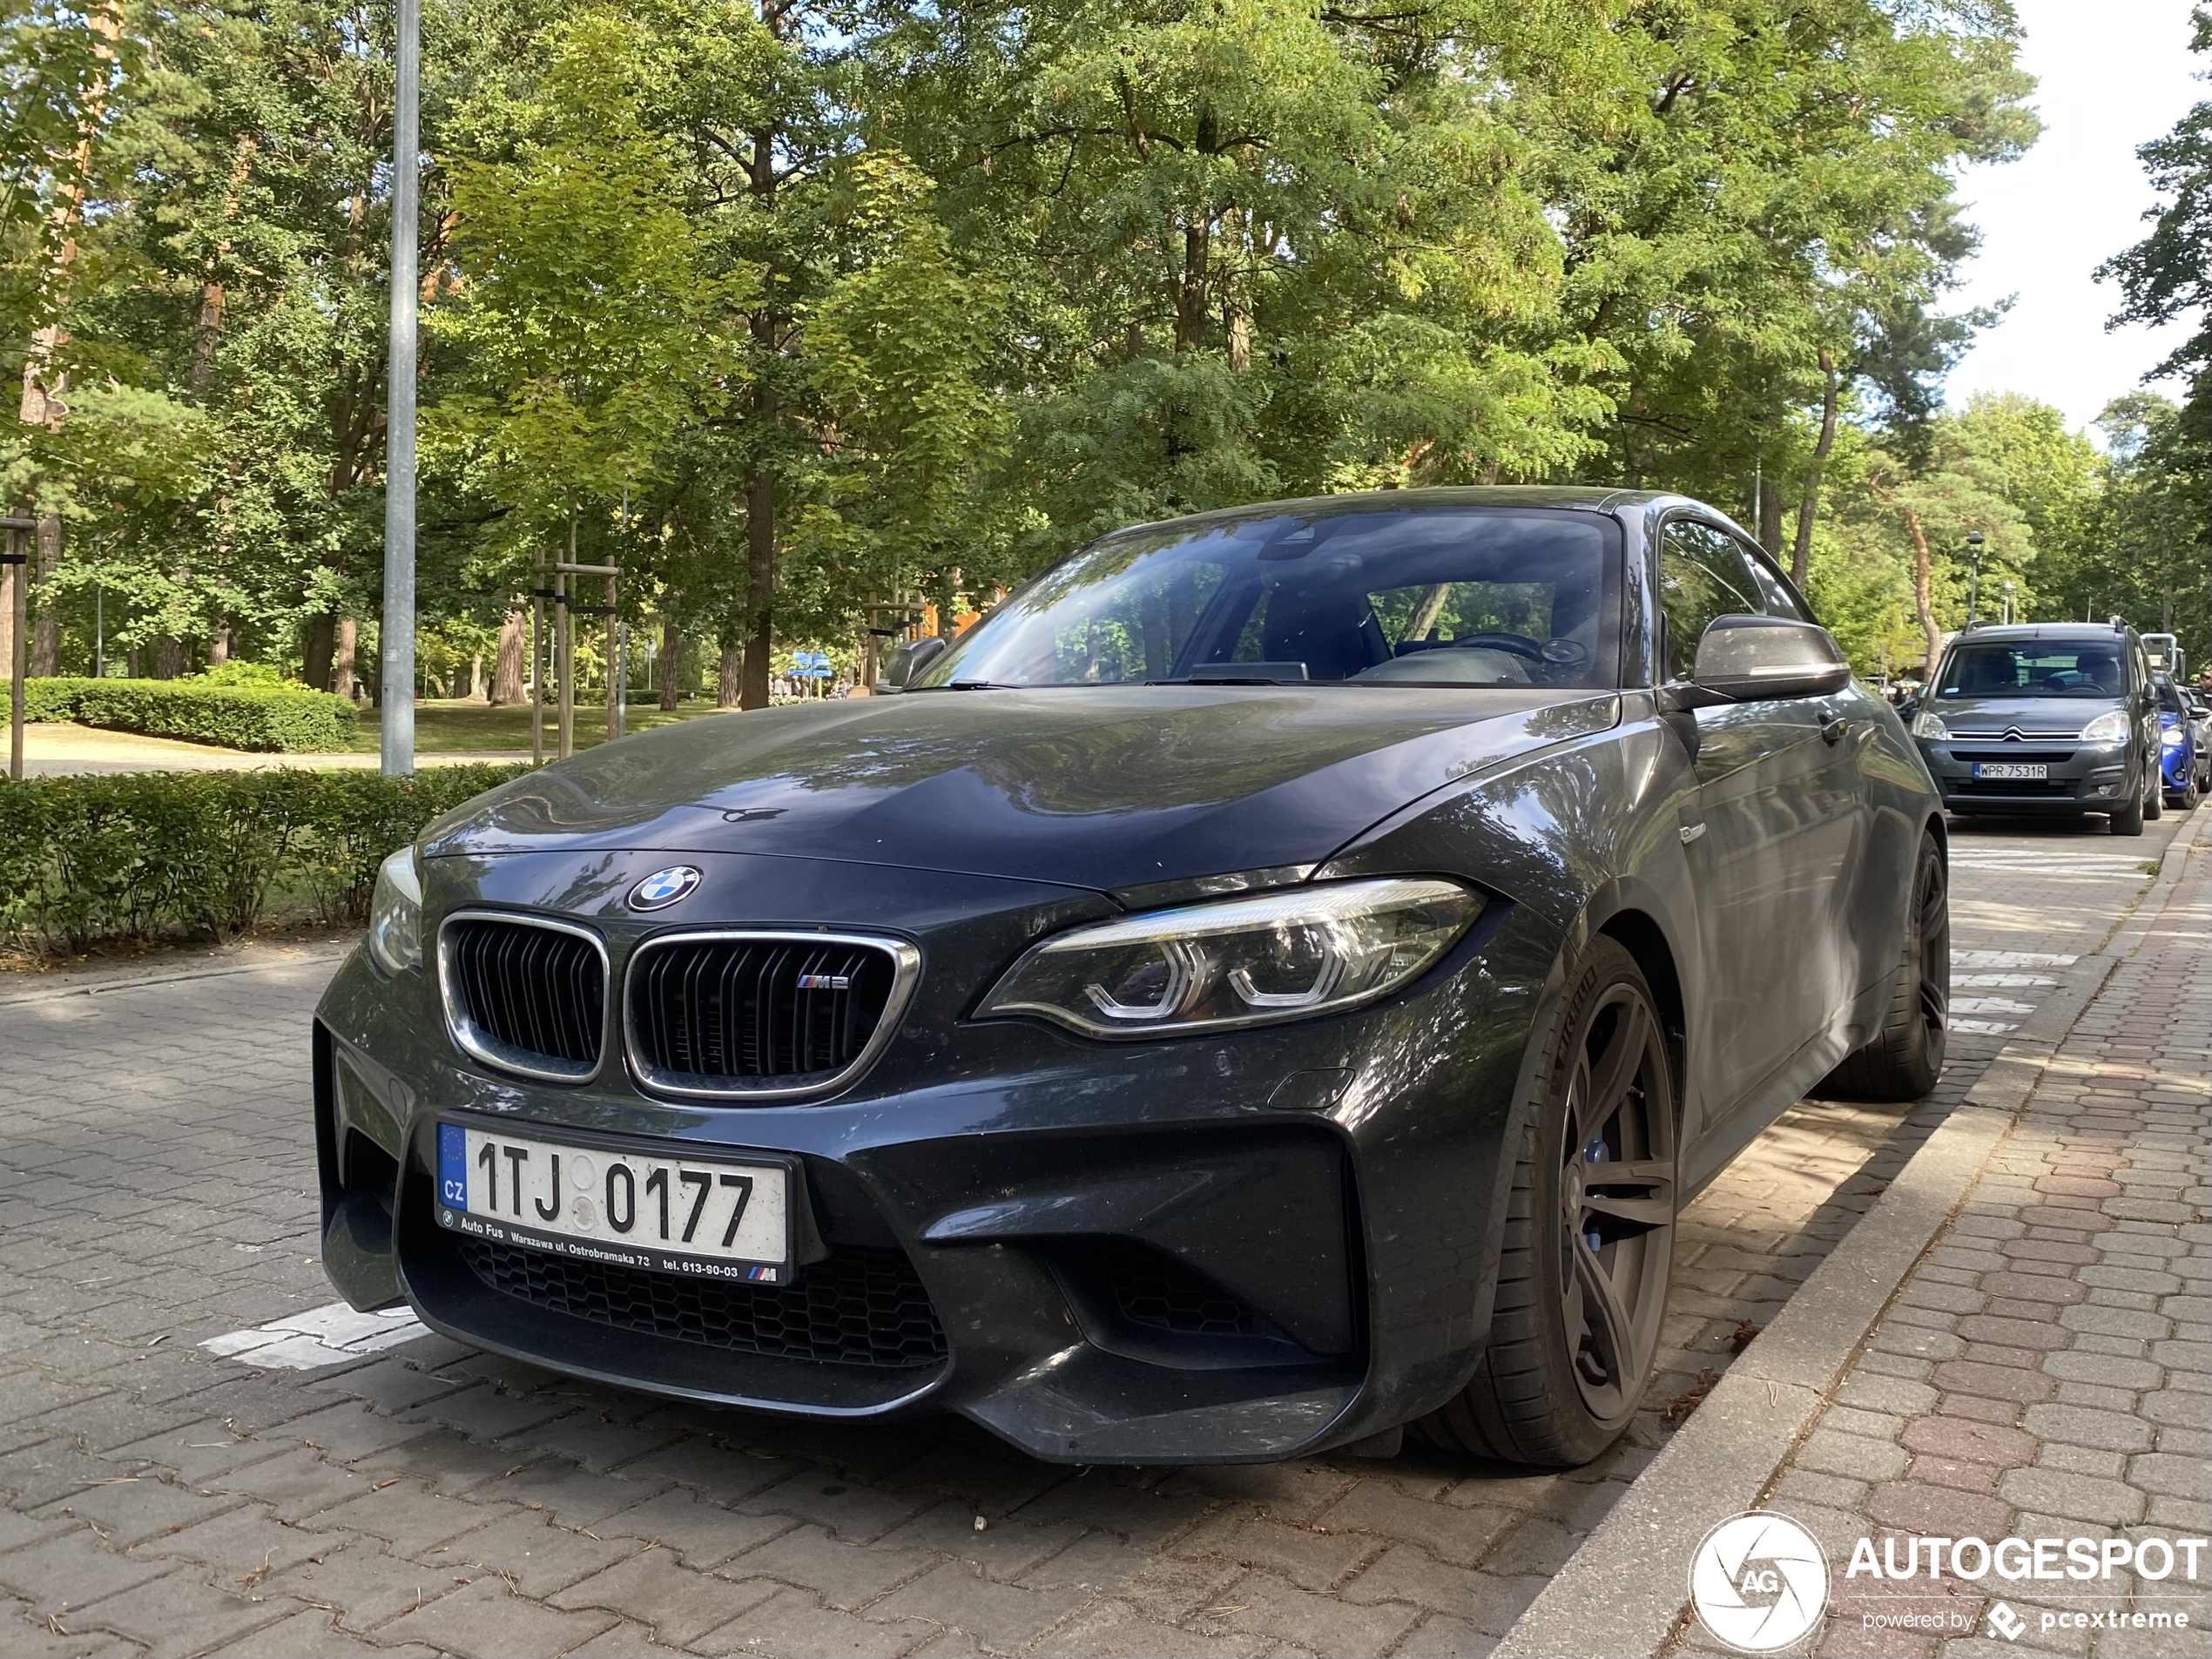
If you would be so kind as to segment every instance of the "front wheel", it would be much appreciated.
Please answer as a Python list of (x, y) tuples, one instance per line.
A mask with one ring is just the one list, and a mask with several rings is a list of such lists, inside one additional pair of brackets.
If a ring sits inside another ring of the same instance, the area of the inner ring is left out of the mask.
[(2151, 772), (2148, 792), (2142, 805), (2142, 817), (2147, 821), (2155, 821), (2162, 816), (2164, 791), (2162, 773), (2154, 763)]
[(1577, 966), (1535, 1098), (1520, 1133), (1489, 1339), (1475, 1376), (1461, 1394), (1420, 1424), (1421, 1433), (1447, 1449), (1545, 1468), (1571, 1467), (1592, 1460), (1629, 1426), (1656, 1357), (1670, 1278), (1676, 1190), (1676, 1099), (1666, 1035), (1651, 991), (1634, 958), (1614, 939), (1599, 937)]
[(1813, 1093), (1823, 1098), (1893, 1103), (1919, 1100), (1934, 1089), (1946, 1056), (1950, 981), (1950, 944), (1946, 871), (1943, 854), (1932, 833), (1922, 837), (1908, 902), (1905, 941), (1884, 1025), (1872, 1042), (1846, 1057)]
[(2125, 809), (2114, 811), (2109, 817), (2110, 832), (2114, 836), (2139, 837), (2143, 833), (2146, 815), (2143, 803), (2139, 799)]

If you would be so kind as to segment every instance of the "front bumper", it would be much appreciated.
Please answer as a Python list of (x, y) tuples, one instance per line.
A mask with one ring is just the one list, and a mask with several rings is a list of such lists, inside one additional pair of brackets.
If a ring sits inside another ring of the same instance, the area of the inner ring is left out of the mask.
[(2161, 745), (2161, 787), (2169, 794), (2183, 794), (2199, 768), (2190, 745)]
[[(1946, 810), (1954, 813), (2077, 815), (2118, 811), (2141, 793), (2141, 777), (2130, 765), (2127, 744), (2025, 743), (1915, 738), (1943, 796)], [(2048, 769), (2045, 779), (2027, 780), (1976, 778), (1977, 764), (2040, 764)]]
[[(955, 927), (921, 934), (925, 979), (897, 1036), (868, 1076), (829, 1102), (750, 1105), (656, 1101), (613, 1066), (581, 1088), (498, 1076), (454, 1048), (427, 986), (388, 981), (357, 954), (334, 979), (318, 1015), (316, 1104), (328, 1272), (356, 1306), (409, 1301), (428, 1325), (463, 1341), (611, 1383), (773, 1412), (836, 1418), (958, 1411), (1040, 1458), (1082, 1463), (1265, 1460), (1359, 1438), (1433, 1408), (1463, 1385), (1478, 1360), (1500, 1231), (1504, 1142), (1538, 991), (1557, 946), (1526, 911), (1496, 902), (1447, 958), (1405, 995), (1346, 1016), (1204, 1038), (1107, 1046), (1021, 1022), (965, 1023), (963, 1001), (1021, 948), (1038, 894), (1024, 884), (929, 876), (941, 912), (963, 883), (968, 914)], [(541, 1253), (464, 1240), (442, 1224), (433, 1179), (440, 1120), (666, 1148), (789, 1154), (799, 1168), (807, 1264), (774, 1306), (747, 1300), (752, 1286), (704, 1287), (629, 1269), (597, 1276), (549, 1267)], [(774, 860), (786, 904), (833, 927), (916, 913), (887, 889), (908, 874)], [(807, 1320), (892, 1320), (904, 1335), (859, 1363), (808, 1356)], [(616, 956), (634, 943), (607, 923)]]

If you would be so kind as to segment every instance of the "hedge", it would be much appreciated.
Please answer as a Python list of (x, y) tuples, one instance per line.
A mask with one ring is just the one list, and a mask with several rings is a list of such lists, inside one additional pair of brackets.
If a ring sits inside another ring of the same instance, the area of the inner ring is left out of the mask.
[(413, 840), (434, 817), (529, 769), (522, 765), (476, 765), (428, 769), (409, 779), (389, 779), (370, 771), (285, 769), (193, 773), (148, 772), (0, 781), (0, 941), (71, 952), (105, 941), (246, 931), (274, 907), (329, 922), (365, 921), (377, 866), (390, 852)]
[(141, 680), (49, 678), (26, 682), (26, 718), (32, 720), (72, 721), (87, 725), (212, 744), (245, 751), (299, 752), (349, 749), (359, 728), (359, 710), (347, 698), (299, 688), (212, 685), (188, 680)]

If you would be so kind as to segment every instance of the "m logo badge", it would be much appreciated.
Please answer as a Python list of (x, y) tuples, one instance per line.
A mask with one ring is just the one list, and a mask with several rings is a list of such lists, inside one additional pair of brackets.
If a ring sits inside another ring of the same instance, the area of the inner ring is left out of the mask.
[(669, 907), (686, 897), (702, 880), (702, 873), (696, 867), (677, 866), (658, 871), (643, 879), (631, 889), (627, 902), (634, 911), (655, 911)]

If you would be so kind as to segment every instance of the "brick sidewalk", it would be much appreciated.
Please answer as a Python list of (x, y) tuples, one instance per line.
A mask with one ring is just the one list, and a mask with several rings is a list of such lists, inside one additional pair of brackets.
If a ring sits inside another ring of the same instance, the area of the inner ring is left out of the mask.
[[(463, 1654), (1080, 1655), (1471, 1656), (1486, 1651), (1671, 1434), (1659, 1410), (1706, 1369), (1725, 1370), (1738, 1325), (1764, 1325), (2000, 1046), (2000, 1035), (1959, 1042), (1938, 1096), (1911, 1109), (1800, 1105), (1684, 1212), (1668, 1361), (1630, 1437), (1587, 1471), (1533, 1477), (1413, 1448), (1389, 1463), (1331, 1455), (1262, 1468), (1079, 1471), (1031, 1463), (961, 1422), (848, 1426), (792, 1424), (593, 1387), (431, 1338), (310, 1374), (259, 1369), (198, 1350), (200, 1340), (329, 1302), (316, 1248), (303, 1030), (327, 963), (240, 961), (225, 975), (66, 995), (47, 985), (1, 1008), (0, 1253), (0, 1654)], [(1972, 901), (2008, 910), (1986, 937), (1961, 915), (1962, 943), (2090, 949), (2142, 880), (2100, 875), (2082, 894), (2006, 871)], [(2010, 908), (2033, 907), (2047, 931), (2073, 904), (2081, 937), (2017, 939)]]
[[(2099, 1656), (2204, 1654), (2212, 1617), (2212, 1559), (2202, 1560), (2193, 1585), (2179, 1566), (2158, 1581), (2049, 1580), (1882, 1580), (1845, 1574), (1861, 1537), (1909, 1561), (1912, 1538), (2204, 1538), (2212, 1528), (2212, 1227), (2207, 1224), (2209, 1135), (2212, 1135), (2212, 851), (2200, 845), (2135, 948), (2077, 1023), (1960, 1209), (1900, 1289), (1831, 1406), (1787, 1463), (1767, 1505), (1812, 1529), (1831, 1557), (1833, 1601), (1818, 1649), (1823, 1655), (1975, 1656), (2024, 1650)], [(2139, 1611), (2188, 1614), (2190, 1629), (2044, 1627), (2046, 1616)], [(1865, 1615), (1938, 1611), (1957, 1615), (1951, 1638), (1867, 1626)], [(1993, 1635), (1990, 1615), (2001, 1600), (2024, 1624), (2011, 1641)], [(1685, 1646), (1709, 1651), (1693, 1626)]]

